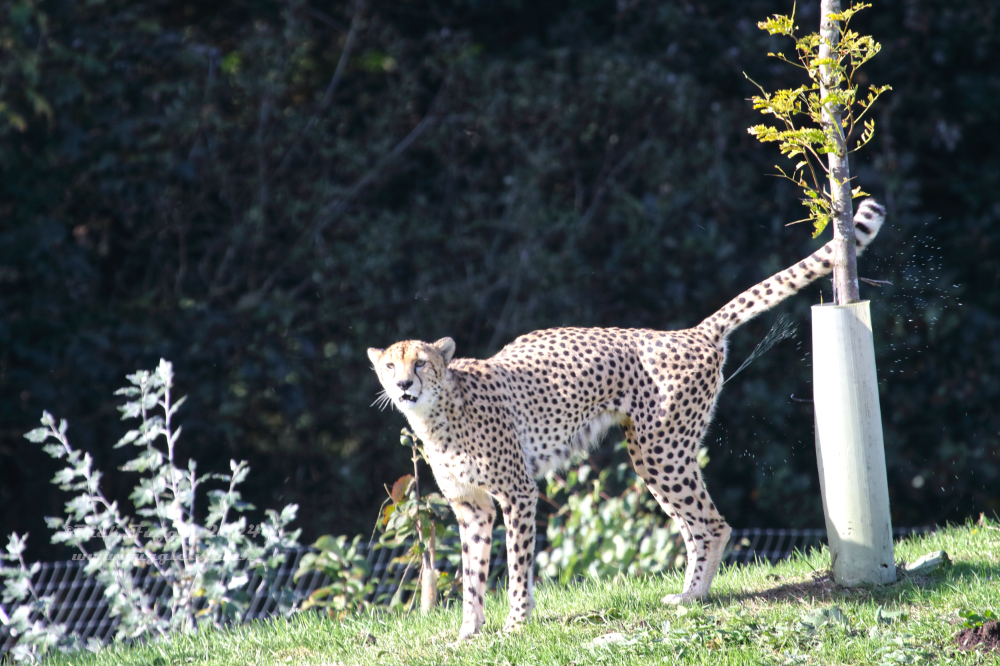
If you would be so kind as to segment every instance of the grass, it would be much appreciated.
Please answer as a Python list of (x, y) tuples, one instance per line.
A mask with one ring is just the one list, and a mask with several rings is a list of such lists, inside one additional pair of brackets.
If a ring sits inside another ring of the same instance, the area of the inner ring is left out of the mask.
[(945, 549), (954, 561), (952, 568), (926, 577), (900, 575), (898, 584), (847, 590), (834, 585), (826, 575), (830, 555), (824, 550), (777, 564), (722, 569), (705, 603), (683, 609), (661, 605), (663, 594), (680, 591), (682, 576), (589, 580), (566, 587), (543, 583), (536, 587), (537, 608), (531, 622), (513, 635), (500, 632), (506, 612), (506, 599), (495, 595), (487, 600), (487, 622), (482, 634), (472, 641), (455, 644), (462, 611), (457, 603), (427, 616), (392, 614), (380, 611), (338, 623), (309, 612), (287, 619), (251, 623), (226, 631), (206, 631), (133, 647), (114, 645), (92, 655), (63, 655), (49, 660), (54, 664), (171, 666), (175, 664), (245, 665), (494, 664), (713, 664), (1000, 664), (1000, 653), (962, 652), (952, 642), (961, 625), (960, 610), (1000, 610), (1000, 529), (995, 522), (982, 526), (953, 527), (897, 544), (896, 560), (912, 561), (929, 552)]

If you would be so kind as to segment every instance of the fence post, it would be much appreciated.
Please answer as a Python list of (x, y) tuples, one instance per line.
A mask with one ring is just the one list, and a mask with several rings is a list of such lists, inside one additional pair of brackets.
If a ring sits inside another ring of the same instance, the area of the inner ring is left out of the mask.
[(846, 305), (821, 305), (812, 307), (813, 359), (813, 379), (817, 456), (834, 580), (839, 584), (850, 587), (868, 583), (885, 584), (896, 580), (884, 450), (869, 303), (864, 301)]

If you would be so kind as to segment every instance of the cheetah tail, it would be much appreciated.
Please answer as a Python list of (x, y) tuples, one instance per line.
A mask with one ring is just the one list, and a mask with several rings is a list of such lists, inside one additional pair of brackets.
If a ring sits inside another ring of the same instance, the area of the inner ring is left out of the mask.
[[(796, 293), (817, 279), (830, 273), (833, 267), (834, 246), (832, 240), (810, 256), (793, 266), (776, 274), (739, 295), (698, 325), (699, 329), (705, 330), (713, 336), (723, 339), (737, 327)], [(885, 219), (885, 208), (872, 199), (866, 199), (860, 203), (854, 219), (858, 255), (868, 246), (878, 233)]]

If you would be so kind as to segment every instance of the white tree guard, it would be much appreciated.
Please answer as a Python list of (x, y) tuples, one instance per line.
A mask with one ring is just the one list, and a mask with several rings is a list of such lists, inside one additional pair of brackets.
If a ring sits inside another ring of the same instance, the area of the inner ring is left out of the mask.
[(847, 305), (822, 305), (812, 307), (813, 377), (817, 455), (825, 517), (832, 559), (833, 577), (838, 584), (849, 587), (867, 584), (887, 584), (896, 580), (886, 469), (869, 303), (863, 301)]

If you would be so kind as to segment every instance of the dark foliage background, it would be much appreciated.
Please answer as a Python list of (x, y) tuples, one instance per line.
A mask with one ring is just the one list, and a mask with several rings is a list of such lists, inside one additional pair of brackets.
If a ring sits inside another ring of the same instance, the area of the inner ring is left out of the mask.
[[(658, 0), (373, 0), (355, 5), (331, 0), (252, 2), (17, 0), (0, 4), (0, 533), (30, 531), (33, 557), (56, 558), (41, 517), (59, 514), (63, 500), (49, 483), (55, 464), (22, 437), (45, 408), (70, 421), (70, 439), (94, 455), (110, 492), (126, 503), (132, 475), (114, 471), (124, 452), (110, 448), (123, 432), (112, 393), (130, 371), (172, 359), (185, 394), (183, 447), (207, 470), (225, 471), (231, 457), (251, 460), (250, 498), (260, 508), (298, 501), (304, 536), (368, 532), (388, 483), (408, 469), (407, 455), (397, 443), (402, 417), (370, 408), (378, 387), (363, 350), (405, 338), (455, 337), (461, 355), (489, 356), (521, 332), (561, 325), (675, 328), (693, 325), (738, 292), (811, 251), (808, 226), (783, 226), (805, 215), (792, 188), (771, 176), (777, 151), (756, 145), (745, 129), (755, 122), (744, 72), (770, 90), (802, 82), (795, 70), (764, 56), (784, 46), (755, 27), (767, 14), (790, 11), (791, 2), (662, 2)], [(998, 8), (993, 0), (880, 0), (855, 21), (885, 46), (865, 72), (870, 81), (896, 88), (877, 108), (878, 138), (852, 162), (859, 184), (889, 205), (889, 226), (860, 264), (862, 276), (892, 280), (891, 287), (862, 289), (872, 298), (892, 505), (897, 525), (937, 523), (1000, 508), (1000, 201), (1000, 97)], [(737, 527), (822, 525), (809, 406), (789, 398), (811, 396), (809, 312), (828, 282), (779, 308), (800, 323), (799, 334), (750, 366), (724, 391), (710, 436), (709, 486), (727, 519)], [(773, 323), (775, 312), (734, 335), (729, 368), (735, 368)], [(800, 3), (799, 24), (810, 31), (818, 24), (818, 2)], [(352, 49), (335, 77), (350, 32)]]

